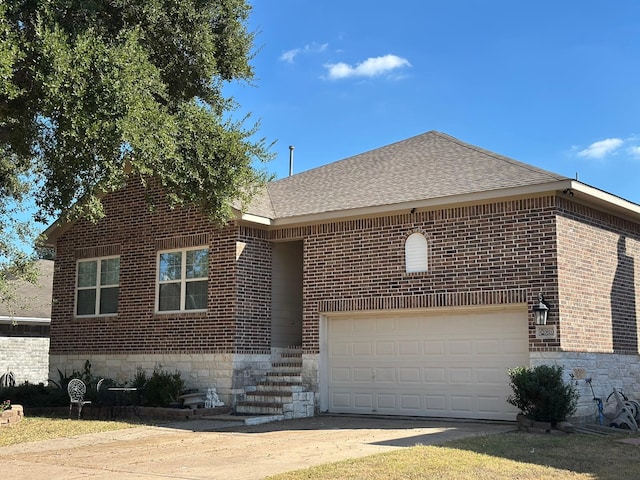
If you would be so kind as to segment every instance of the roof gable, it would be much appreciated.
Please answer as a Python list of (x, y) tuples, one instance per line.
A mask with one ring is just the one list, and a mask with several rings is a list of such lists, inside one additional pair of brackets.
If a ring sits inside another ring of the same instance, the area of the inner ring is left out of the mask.
[(471, 145), (439, 132), (432, 131), (289, 177), (269, 183), (266, 188), (270, 202), (263, 197), (256, 200), (249, 209), (248, 213), (274, 218), (282, 218), (319, 213), (398, 204), (408, 202), (554, 182), (568, 178)]

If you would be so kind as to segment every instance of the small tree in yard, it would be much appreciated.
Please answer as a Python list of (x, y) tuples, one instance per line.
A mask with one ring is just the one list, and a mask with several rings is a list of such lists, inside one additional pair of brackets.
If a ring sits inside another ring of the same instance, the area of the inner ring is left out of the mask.
[(519, 367), (510, 369), (508, 373), (513, 394), (508, 397), (507, 401), (518, 408), (525, 416), (533, 420), (549, 422), (553, 425), (564, 420), (576, 411), (579, 395), (572, 383), (565, 384), (562, 379), (562, 367), (541, 365), (533, 368)]

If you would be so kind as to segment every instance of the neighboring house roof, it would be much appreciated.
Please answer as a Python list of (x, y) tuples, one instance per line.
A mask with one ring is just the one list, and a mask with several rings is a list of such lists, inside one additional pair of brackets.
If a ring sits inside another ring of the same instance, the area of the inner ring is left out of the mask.
[(9, 305), (4, 302), (0, 302), (0, 322), (4, 323), (15, 320), (23, 323), (27, 322), (32, 323), (50, 323), (52, 296), (54, 261), (50, 260), (38, 260), (37, 263), (39, 270), (38, 282), (34, 284), (20, 280), (15, 282), (15, 286), (17, 294), (16, 301)]

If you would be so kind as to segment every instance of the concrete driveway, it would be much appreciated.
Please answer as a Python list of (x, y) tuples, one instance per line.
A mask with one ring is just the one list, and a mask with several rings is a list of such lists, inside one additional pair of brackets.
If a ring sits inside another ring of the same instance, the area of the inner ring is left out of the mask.
[(419, 444), (437, 444), (456, 438), (497, 433), (514, 430), (516, 425), (415, 419), (338, 416), (319, 416), (310, 418), (248, 426), (236, 421), (214, 419), (193, 420), (156, 427), (145, 426), (122, 430), (4, 447), (1, 456), (1, 478), (8, 480), (31, 479), (154, 479), (225, 479), (259, 479), (279, 473), (330, 462), (376, 454)]

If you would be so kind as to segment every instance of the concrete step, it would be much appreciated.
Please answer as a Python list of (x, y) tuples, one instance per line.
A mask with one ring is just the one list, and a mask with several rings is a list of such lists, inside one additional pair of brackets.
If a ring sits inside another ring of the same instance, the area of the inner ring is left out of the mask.
[(282, 404), (245, 401), (240, 401), (236, 406), (236, 413), (243, 415), (283, 415), (284, 411)]
[(268, 372), (266, 375), (266, 381), (275, 383), (279, 383), (283, 382), (288, 383), (302, 383), (302, 377), (300, 372)]
[(301, 383), (297, 382), (276, 382), (266, 381), (264, 382), (258, 382), (256, 386), (256, 392), (264, 392), (275, 391), (293, 393), (298, 393), (304, 391), (304, 387)]
[(278, 372), (302, 372), (302, 363), (282, 362), (278, 363), (273, 363), (271, 367), (271, 371)]
[(285, 419), (284, 415), (217, 415), (215, 416), (211, 416), (201, 417), (204, 419), (211, 420), (215, 420), (223, 422), (228, 422), (230, 427), (238, 424), (251, 425), (257, 425), (277, 421), (281, 421)]
[(245, 396), (247, 402), (256, 403), (276, 404), (289, 403), (293, 401), (293, 392), (271, 391), (256, 391), (254, 392), (247, 392)]

